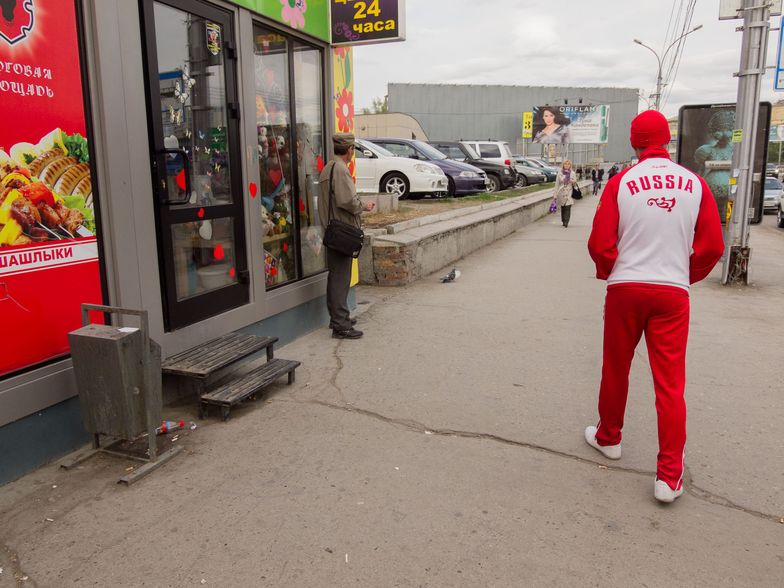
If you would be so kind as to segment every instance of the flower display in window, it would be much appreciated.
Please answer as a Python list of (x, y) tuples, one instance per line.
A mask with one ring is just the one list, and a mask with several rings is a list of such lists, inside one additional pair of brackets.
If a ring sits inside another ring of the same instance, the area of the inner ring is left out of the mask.
[(305, 13), (307, 10), (307, 4), (306, 0), (280, 0), (282, 7), (282, 11), (281, 16), (283, 21), (287, 22), (293, 29), (303, 29), (305, 25)]
[(337, 118), (338, 130), (341, 132), (352, 132), (354, 125), (354, 108), (353, 93), (345, 87), (339, 94), (337, 98), (336, 114)]

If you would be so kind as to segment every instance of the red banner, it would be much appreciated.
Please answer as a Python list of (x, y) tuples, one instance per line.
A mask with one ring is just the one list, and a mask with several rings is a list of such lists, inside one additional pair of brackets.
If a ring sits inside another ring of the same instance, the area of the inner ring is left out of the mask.
[(93, 183), (86, 129), (75, 2), (68, 0), (0, 0), (0, 99), (4, 113), (0, 133), (0, 314), (13, 341), (0, 355), (0, 377), (68, 353), (67, 333), (81, 325), (80, 303), (101, 303), (100, 276), (93, 201)]

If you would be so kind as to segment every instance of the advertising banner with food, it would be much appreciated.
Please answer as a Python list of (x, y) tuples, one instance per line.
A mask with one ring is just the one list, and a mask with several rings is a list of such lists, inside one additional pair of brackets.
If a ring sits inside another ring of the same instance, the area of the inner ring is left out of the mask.
[(14, 337), (14, 345), (6, 345), (0, 357), (0, 377), (67, 354), (67, 333), (81, 325), (80, 303), (98, 303), (102, 300), (89, 149), (86, 128), (75, 1), (65, 0), (1, 0), (0, 5), (0, 96), (4, 114), (0, 130), (0, 315)]

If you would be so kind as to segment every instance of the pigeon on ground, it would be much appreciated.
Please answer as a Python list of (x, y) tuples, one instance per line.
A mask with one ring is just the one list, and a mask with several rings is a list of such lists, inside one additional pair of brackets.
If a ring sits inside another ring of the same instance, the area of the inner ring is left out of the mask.
[(444, 283), (452, 282), (459, 278), (461, 274), (460, 270), (454, 268), (445, 276), (441, 278), (441, 282)]

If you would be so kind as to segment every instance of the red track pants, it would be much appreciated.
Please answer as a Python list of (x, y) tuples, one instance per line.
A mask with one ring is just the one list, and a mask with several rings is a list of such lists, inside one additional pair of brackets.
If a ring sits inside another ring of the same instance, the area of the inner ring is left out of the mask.
[(685, 290), (675, 287), (635, 283), (609, 286), (606, 294), (602, 378), (599, 397), (599, 412), (600, 420), (596, 437), (600, 446), (620, 444), (629, 384), (629, 373), (635, 349), (644, 333), (654, 382), (658, 420), (659, 451), (657, 465), (657, 477), (676, 491), (682, 483), (684, 464), (684, 449), (686, 440), (685, 365), (689, 323), (689, 293)]

